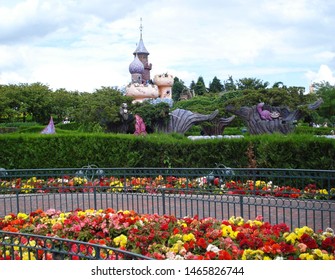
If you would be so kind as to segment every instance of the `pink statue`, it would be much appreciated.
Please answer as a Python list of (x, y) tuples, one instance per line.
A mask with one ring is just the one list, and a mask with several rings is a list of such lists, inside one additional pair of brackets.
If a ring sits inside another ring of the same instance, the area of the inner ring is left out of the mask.
[(261, 118), (261, 119), (265, 120), (269, 120), (270, 121), (279, 117), (280, 115), (280, 113), (276, 111), (271, 112), (268, 110), (263, 110), (264, 103), (262, 102), (256, 106), (256, 107), (259, 114)]
[(55, 132), (55, 128), (52, 116), (51, 117), (49, 123), (42, 131), (41, 134), (54, 134)]
[(135, 124), (135, 130), (134, 134), (137, 135), (145, 135), (147, 134), (146, 129), (146, 128), (145, 124), (143, 120), (139, 115), (135, 114), (136, 123)]

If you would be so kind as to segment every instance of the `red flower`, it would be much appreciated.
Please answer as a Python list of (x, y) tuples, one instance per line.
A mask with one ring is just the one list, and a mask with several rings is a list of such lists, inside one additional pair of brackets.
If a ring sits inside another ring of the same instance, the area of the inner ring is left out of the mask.
[(205, 259), (211, 260), (215, 259), (217, 255), (216, 254), (215, 252), (209, 251), (205, 253)]
[(196, 243), (198, 246), (204, 249), (208, 248), (207, 247), (207, 243), (205, 239), (203, 238), (199, 238)]
[(232, 256), (229, 254), (230, 253), (224, 250), (220, 250), (218, 254), (219, 261), (220, 260), (232, 260)]
[(309, 235), (305, 233), (304, 233), (299, 240), (300, 242), (305, 244), (310, 249), (314, 249), (318, 248), (318, 246), (315, 240)]
[(324, 240), (323, 240), (321, 245), (322, 249), (326, 250), (331, 253), (333, 253), (335, 250), (335, 237), (328, 237)]

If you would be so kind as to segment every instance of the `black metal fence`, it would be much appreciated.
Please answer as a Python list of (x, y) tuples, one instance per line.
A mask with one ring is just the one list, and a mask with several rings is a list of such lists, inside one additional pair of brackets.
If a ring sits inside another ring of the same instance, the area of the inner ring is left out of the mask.
[(49, 237), (24, 233), (17, 233), (2, 231), (0, 229), (0, 259), (9, 260), (148, 260), (153, 259), (138, 254), (114, 248), (96, 244), (54, 237)]
[(160, 169), (154, 168), (122, 169), (116, 168), (110, 169), (91, 166), (73, 169), (5, 170), (0, 171), (0, 216), (21, 212), (29, 213), (38, 209), (46, 210), (53, 209), (64, 211), (71, 211), (77, 209), (101, 209), (112, 208), (116, 210), (133, 210), (140, 214), (151, 213), (174, 215), (180, 217), (197, 215), (201, 218), (210, 216), (219, 219), (228, 219), (232, 216), (240, 216), (246, 219), (253, 219), (259, 215), (263, 216), (263, 220), (273, 224), (286, 223), (291, 229), (307, 225), (316, 231), (335, 226), (335, 171), (331, 170), (256, 169), (232, 169), (228, 168), (202, 169)]

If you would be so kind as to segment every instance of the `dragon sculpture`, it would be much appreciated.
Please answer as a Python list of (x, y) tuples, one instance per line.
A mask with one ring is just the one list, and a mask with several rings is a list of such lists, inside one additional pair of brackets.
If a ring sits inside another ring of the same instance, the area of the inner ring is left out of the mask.
[[(284, 134), (287, 134), (293, 131), (295, 126), (294, 124), (305, 115), (301, 107), (291, 112), (286, 106), (284, 108), (266, 105), (262, 102), (258, 104), (251, 107), (247, 107), (245, 106), (238, 109), (231, 105), (226, 107), (226, 111), (236, 115), (243, 119), (247, 126), (249, 133), (254, 135), (267, 133), (270, 134), (277, 132)], [(321, 98), (313, 103), (308, 105), (307, 108), (309, 110), (314, 110), (318, 108), (323, 102)]]

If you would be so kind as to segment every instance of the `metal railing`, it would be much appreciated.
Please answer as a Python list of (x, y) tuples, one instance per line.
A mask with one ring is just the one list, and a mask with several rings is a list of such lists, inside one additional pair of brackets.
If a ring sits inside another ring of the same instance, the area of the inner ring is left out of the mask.
[(29, 213), (38, 209), (56, 209), (62, 211), (71, 211), (77, 209), (101, 209), (112, 208), (116, 210), (133, 210), (140, 214), (166, 214), (180, 217), (197, 215), (202, 218), (210, 216), (219, 219), (228, 219), (232, 216), (241, 216), (245, 219), (253, 219), (257, 216), (261, 215), (265, 221), (272, 223), (286, 223), (291, 229), (307, 225), (315, 230), (323, 230), (328, 227), (335, 228), (335, 171), (331, 170), (256, 169), (232, 169), (228, 168), (200, 169), (176, 169), (140, 168), (136, 169), (106, 168), (88, 166), (83, 168), (61, 169), (48, 169), (4, 170), (0, 172), (0, 217), (12, 213), (24, 212)]
[(2, 231), (0, 229), (0, 259), (9, 260), (150, 260), (151, 258), (145, 256), (115, 248), (92, 243), (83, 242), (75, 240), (64, 239), (55, 237), (49, 237), (24, 233), (18, 233)]

